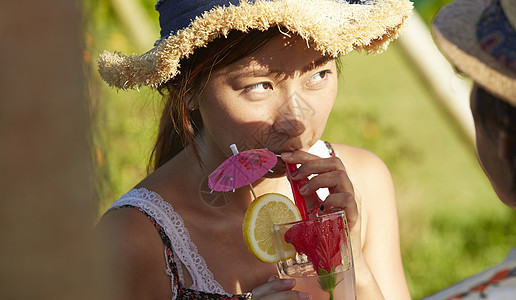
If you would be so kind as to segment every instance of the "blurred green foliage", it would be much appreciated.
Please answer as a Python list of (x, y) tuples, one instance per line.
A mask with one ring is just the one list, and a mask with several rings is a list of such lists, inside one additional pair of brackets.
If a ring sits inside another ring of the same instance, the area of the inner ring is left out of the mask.
[[(371, 56), (354, 54), (344, 57), (339, 95), (327, 125), (323, 138), (333, 142), (349, 144), (370, 150), (383, 159), (391, 170), (397, 193), (402, 253), (407, 278), (412, 297), (418, 299), (444, 288), (501, 261), (516, 243), (516, 213), (502, 204), (497, 198), (477, 162), (473, 148), (461, 135), (447, 114), (435, 103), (433, 93), (415, 72), (396, 42), (383, 55)], [(93, 0), (84, 2), (85, 48), (84, 52), (85, 70), (87, 74), (92, 118), (99, 199), (99, 213), (103, 212), (111, 203), (134, 186), (146, 173), (146, 165), (152, 146), (162, 101), (155, 91), (143, 87), (141, 91), (118, 91), (110, 88), (101, 81), (96, 70), (96, 56), (106, 49), (128, 53), (142, 53), (149, 49), (136, 49), (129, 31), (121, 25), (112, 0)], [(414, 3), (428, 25), (438, 9), (451, 0), (420, 0)], [(153, 0), (123, 0), (138, 1), (155, 30), (155, 39), (159, 37), (159, 28)]]
[(435, 15), (439, 10), (441, 7), (451, 2), (453, 2), (453, 0), (412, 0), (416, 9), (423, 19), (428, 24), (430, 24), (432, 20)]

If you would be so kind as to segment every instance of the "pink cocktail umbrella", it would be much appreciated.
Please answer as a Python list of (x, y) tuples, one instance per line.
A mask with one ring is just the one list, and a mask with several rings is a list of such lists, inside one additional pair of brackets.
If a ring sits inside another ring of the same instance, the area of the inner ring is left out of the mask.
[[(277, 161), (276, 155), (272, 152), (266, 149), (255, 149), (239, 152), (235, 144), (232, 144), (230, 147), (234, 155), (227, 159), (216, 169), (209, 175), (208, 185), (212, 190), (225, 192), (239, 188), (246, 185), (249, 185), (260, 178), (276, 165)], [(251, 185), (251, 190), (255, 198), (254, 191)]]

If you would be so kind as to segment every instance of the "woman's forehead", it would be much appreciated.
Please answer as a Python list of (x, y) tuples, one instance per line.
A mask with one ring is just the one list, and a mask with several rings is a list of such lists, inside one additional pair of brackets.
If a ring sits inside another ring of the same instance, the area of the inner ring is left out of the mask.
[(314, 69), (325, 65), (334, 60), (334, 58), (329, 56), (324, 56), (321, 52), (316, 50), (312, 47), (303, 39), (298, 36), (282, 36), (272, 40), (261, 49), (246, 57), (224, 68), (223, 73), (226, 73), (238, 76), (264, 76), (272, 73), (283, 74), (289, 74), (304, 73)]

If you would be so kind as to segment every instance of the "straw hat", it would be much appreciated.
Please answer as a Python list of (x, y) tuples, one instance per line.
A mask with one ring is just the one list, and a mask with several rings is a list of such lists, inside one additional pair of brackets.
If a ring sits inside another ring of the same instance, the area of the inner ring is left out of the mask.
[(161, 38), (150, 51), (142, 55), (125, 55), (115, 52), (104, 51), (98, 62), (100, 76), (110, 85), (122, 89), (133, 88), (143, 85), (156, 87), (176, 76), (180, 72), (179, 61), (193, 53), (195, 49), (202, 47), (219, 36), (227, 35), (230, 30), (239, 30), (244, 32), (255, 29), (264, 31), (273, 27), (280, 26), (298, 34), (306, 40), (313, 42), (315, 48), (325, 54), (335, 57), (356, 50), (371, 53), (380, 52), (385, 49), (390, 41), (398, 37), (400, 30), (404, 25), (412, 9), (412, 3), (408, 0), (207, 0), (158, 0), (156, 7), (160, 14)]
[(509, 102), (512, 106), (516, 106), (516, 0), (458, 0), (442, 8), (435, 18), (433, 24), (433, 31), (436, 43), (442, 51), (460, 71), (464, 73), (491, 93)]

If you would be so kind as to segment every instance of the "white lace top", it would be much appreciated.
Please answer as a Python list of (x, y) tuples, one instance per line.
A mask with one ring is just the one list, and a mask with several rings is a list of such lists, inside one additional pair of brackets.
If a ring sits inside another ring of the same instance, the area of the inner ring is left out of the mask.
[[(193, 281), (193, 283), (190, 289), (204, 292), (230, 296), (214, 278), (205, 261), (198, 253), (196, 245), (191, 240), (188, 231), (181, 217), (173, 208), (171, 204), (163, 200), (159, 194), (140, 187), (139, 189), (134, 189), (125, 194), (111, 206), (108, 210), (119, 208), (127, 205), (137, 207), (143, 210), (146, 214), (150, 216), (163, 228), (164, 232), (170, 241), (174, 255), (175, 262), (177, 266), (179, 280), (184, 285), (184, 277), (182, 273), (181, 263), (186, 267)], [(310, 148), (309, 152), (322, 157), (330, 157), (328, 149), (323, 141), (318, 141), (315, 145)], [(173, 296), (172, 300), (177, 298), (177, 288), (174, 284), (170, 266), (167, 266), (166, 272), (171, 276)], [(319, 196), (324, 200), (328, 193), (327, 189), (318, 191)]]

